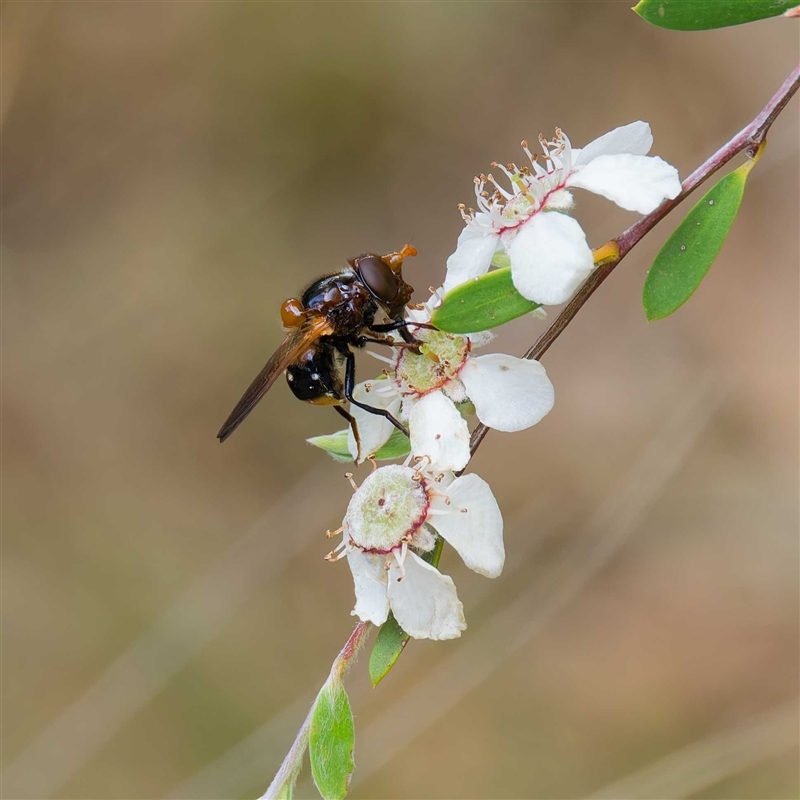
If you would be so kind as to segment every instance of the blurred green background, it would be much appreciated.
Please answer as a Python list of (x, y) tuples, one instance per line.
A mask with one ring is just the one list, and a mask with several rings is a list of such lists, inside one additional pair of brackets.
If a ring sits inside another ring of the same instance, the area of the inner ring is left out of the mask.
[[(4, 3), (2, 9), (3, 612), (3, 791), (6, 798), (236, 798), (264, 791), (351, 625), (352, 585), (346, 564), (325, 564), (325, 528), (338, 526), (350, 493), (339, 466), (303, 443), (306, 437), (340, 428), (336, 414), (296, 402), (281, 382), (224, 447), (214, 439), (218, 427), (281, 337), (277, 307), (311, 280), (364, 250), (389, 251), (412, 239), (421, 253), (406, 269), (419, 294), (439, 281), (461, 225), (455, 204), (472, 198), (472, 174), (520, 157), (519, 140), (562, 126), (576, 146), (636, 118), (652, 123), (656, 153), (687, 173), (758, 113), (798, 60), (797, 22), (780, 18), (724, 31), (681, 35), (647, 26), (622, 2), (226, 3)], [(557, 391), (556, 409), (538, 426), (519, 435), (490, 434), (472, 467), (493, 486), (506, 519), (507, 574), (492, 583), (469, 572), (450, 552), (441, 563), (459, 587), (470, 628), (458, 642), (413, 642), (383, 685), (370, 689), (363, 657), (350, 680), (357, 729), (354, 798), (798, 797), (798, 99), (774, 125), (767, 152), (750, 178), (740, 217), (717, 263), (692, 301), (664, 323), (646, 324), (639, 293), (650, 260), (674, 223), (663, 223), (604, 285), (544, 360)], [(595, 247), (619, 232), (636, 217), (584, 192), (575, 211)], [(520, 320), (501, 331), (496, 349), (519, 354), (545, 329), (542, 321)], [(362, 378), (375, 373), (375, 361), (360, 358)], [(305, 775), (297, 795), (315, 796)]]

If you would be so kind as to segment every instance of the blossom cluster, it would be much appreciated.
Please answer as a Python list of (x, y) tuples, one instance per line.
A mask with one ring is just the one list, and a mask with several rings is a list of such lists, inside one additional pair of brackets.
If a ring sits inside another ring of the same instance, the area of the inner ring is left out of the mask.
[[(533, 154), (526, 141), (522, 145), (528, 164), (491, 165), (505, 176), (507, 185), (483, 173), (474, 179), (476, 208), (459, 207), (464, 223), (455, 252), (449, 257), (443, 286), (425, 303), (408, 309), (409, 328), (420, 347), (399, 347), (380, 377), (357, 385), (355, 399), (385, 411), (408, 425), (411, 451), (405, 463), (375, 469), (354, 492), (340, 528), (329, 535), (343, 534), (341, 542), (326, 558), (336, 560), (346, 557), (354, 578), (356, 603), (353, 614), (379, 626), (391, 611), (403, 629), (414, 638), (446, 639), (458, 637), (467, 624), (452, 579), (424, 560), (441, 536), (472, 570), (491, 578), (501, 575), (505, 558), (502, 514), (488, 484), (475, 474), (457, 476), (470, 460), (470, 435), (467, 418), (474, 414), (486, 427), (505, 432), (521, 431), (541, 421), (554, 406), (554, 388), (541, 363), (498, 353), (478, 355), (473, 351), (491, 342), (491, 333), (456, 335), (434, 329), (428, 324), (444, 293), (487, 272), (499, 251), (510, 261), (513, 285), (522, 296), (542, 306), (566, 303), (594, 268), (593, 255), (580, 224), (568, 213), (574, 207), (573, 189), (584, 189), (611, 200), (624, 209), (646, 214), (681, 191), (677, 170), (660, 158), (647, 155), (653, 143), (649, 125), (640, 121), (618, 128), (577, 150), (559, 128), (552, 141), (539, 137), (542, 155)], [(350, 431), (349, 450), (359, 464), (386, 444), (393, 431), (392, 421), (354, 406), (350, 409), (359, 430), (359, 442)]]

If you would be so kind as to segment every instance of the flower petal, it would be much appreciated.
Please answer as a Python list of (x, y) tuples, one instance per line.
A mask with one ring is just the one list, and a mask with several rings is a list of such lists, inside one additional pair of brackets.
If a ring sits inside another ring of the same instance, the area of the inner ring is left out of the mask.
[(412, 453), (416, 456), (428, 456), (440, 470), (461, 470), (469, 460), (469, 432), (466, 420), (461, 415), (453, 402), (440, 391), (435, 390), (421, 397), (414, 405), (409, 418), (410, 441)]
[(554, 389), (543, 366), (537, 361), (526, 360), (503, 354), (491, 354), (477, 357), (470, 357), (459, 374), (479, 419), (483, 424), (500, 431), (511, 432), (525, 429), (537, 423), (552, 409), (554, 402)]
[[(361, 450), (359, 454), (352, 427), (348, 430), (348, 450), (358, 464), (363, 463), (369, 455), (373, 455), (387, 442), (394, 428), (391, 422), (381, 416), (371, 413), (351, 404), (350, 413), (355, 418), (361, 442)], [(390, 393), (382, 391), (391, 385), (387, 381), (378, 379), (357, 384), (353, 393), (356, 400), (375, 407), (385, 409), (396, 417), (401, 407), (401, 399), (398, 393)]]
[(497, 233), (480, 231), (468, 225), (462, 231), (459, 237), (457, 248), (447, 261), (446, 276), (443, 289), (446, 292), (471, 279), (479, 276), (487, 272), (500, 239)]
[(677, 169), (660, 158), (623, 154), (600, 156), (570, 176), (567, 182), (569, 186), (582, 188), (605, 197), (625, 209), (644, 214), (650, 213), (666, 198), (675, 198), (681, 192), (681, 184)]
[(587, 146), (579, 150), (573, 148), (573, 167), (579, 167), (585, 165), (599, 156), (604, 155), (629, 154), (646, 155), (652, 146), (653, 139), (649, 124), (642, 121), (638, 121), (619, 127), (590, 142)]
[(593, 256), (580, 225), (572, 218), (559, 212), (538, 212), (523, 226), (508, 247), (508, 252), (511, 262), (513, 283), (519, 292), (529, 300), (543, 304), (558, 304), (566, 302), (594, 268)]
[(489, 578), (499, 577), (503, 569), (505, 556), (503, 541), (503, 519), (498, 505), (488, 484), (476, 474), (468, 474), (456, 479), (446, 490), (451, 504), (447, 506), (436, 497), (435, 510), (446, 509), (447, 513), (432, 515), (430, 522), (447, 542), (454, 547), (469, 568)]
[(347, 553), (347, 558), (354, 580), (356, 600), (356, 605), (351, 614), (358, 617), (363, 621), (368, 621), (379, 626), (387, 620), (389, 609), (389, 601), (387, 593), (387, 572), (384, 567), (385, 557), (367, 554), (354, 547), (350, 547)]
[(388, 597), (395, 617), (404, 631), (414, 638), (440, 640), (458, 638), (466, 626), (462, 604), (458, 599), (454, 583), (450, 577), (442, 574), (412, 552), (408, 552), (404, 562), (405, 576), (400, 580), (401, 571), (395, 563), (389, 570)]

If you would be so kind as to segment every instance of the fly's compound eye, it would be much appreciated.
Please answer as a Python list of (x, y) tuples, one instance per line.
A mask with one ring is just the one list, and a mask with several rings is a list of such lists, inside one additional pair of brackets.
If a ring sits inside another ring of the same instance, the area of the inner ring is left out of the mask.
[(398, 292), (398, 280), (391, 268), (377, 255), (369, 254), (356, 259), (356, 267), (362, 280), (372, 295), (378, 300), (386, 304), (392, 303)]

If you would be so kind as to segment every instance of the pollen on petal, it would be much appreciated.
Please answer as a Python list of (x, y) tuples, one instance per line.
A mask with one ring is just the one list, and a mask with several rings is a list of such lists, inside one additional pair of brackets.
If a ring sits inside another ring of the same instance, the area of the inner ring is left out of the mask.
[(543, 365), (537, 362), (502, 354), (490, 354), (471, 358), (460, 374), (480, 422), (499, 431), (513, 432), (525, 429), (537, 423), (554, 407), (554, 389)]

